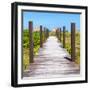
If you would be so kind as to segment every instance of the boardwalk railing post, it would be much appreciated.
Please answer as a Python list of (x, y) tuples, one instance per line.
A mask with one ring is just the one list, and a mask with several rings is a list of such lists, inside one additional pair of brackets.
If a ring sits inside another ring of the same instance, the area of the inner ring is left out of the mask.
[(75, 61), (75, 23), (71, 23), (71, 57), (72, 61)]
[(63, 28), (63, 48), (65, 48), (65, 25)]
[(60, 34), (58, 27), (56, 30), (56, 35), (59, 40), (60, 36), (59, 34)]
[(60, 41), (60, 31), (58, 27), (58, 38)]
[(57, 37), (59, 40), (59, 32), (57, 27)]
[(47, 39), (48, 37), (48, 28), (47, 30)]
[(31, 20), (29, 23), (29, 63), (33, 63), (34, 62), (33, 59), (33, 22)]
[(44, 43), (46, 40), (46, 35), (45, 26), (44, 29)]
[(60, 31), (60, 36), (59, 34), (60, 38), (60, 43), (61, 41), (61, 27), (59, 33)]
[(45, 41), (47, 38), (47, 30), (45, 26)]
[(57, 28), (56, 31), (56, 38), (58, 36), (57, 33)]
[(47, 30), (47, 39), (48, 37), (48, 28)]
[(49, 36), (49, 31), (46, 27), (46, 40)]
[(47, 28), (47, 39), (49, 36), (49, 30)]
[(42, 25), (40, 25), (40, 46), (41, 48), (43, 43), (43, 39), (42, 36), (43, 38), (42, 31)]

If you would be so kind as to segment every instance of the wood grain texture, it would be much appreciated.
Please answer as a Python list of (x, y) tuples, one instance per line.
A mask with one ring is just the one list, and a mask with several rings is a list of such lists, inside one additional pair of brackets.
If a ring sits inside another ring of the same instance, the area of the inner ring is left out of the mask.
[(71, 61), (70, 61), (66, 59), (71, 57), (70, 56), (64, 48), (63, 48), (61, 43), (59, 42), (58, 41), (57, 37), (53, 36), (50, 36), (47, 40), (43, 45), (43, 48), (40, 48), (39, 51), (39, 55), (34, 57), (34, 63), (31, 64), (28, 70), (24, 71), (24, 78), (22, 79), (32, 79), (41, 78), (39, 79), (46, 78), (54, 78), (68, 76), (70, 77), (74, 75), (79, 75), (80, 73), (80, 69), (78, 65)]
[(33, 57), (33, 52), (34, 54), (33, 47), (34, 47), (33, 44), (33, 22), (31, 20), (29, 23), (29, 51), (30, 55), (29, 58), (29, 62), (32, 63), (34, 62)]
[(72, 61), (75, 61), (75, 23), (71, 23), (71, 57)]

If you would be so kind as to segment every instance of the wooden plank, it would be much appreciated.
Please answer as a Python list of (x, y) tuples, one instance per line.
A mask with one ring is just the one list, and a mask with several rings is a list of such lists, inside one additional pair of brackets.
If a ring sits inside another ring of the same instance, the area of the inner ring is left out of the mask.
[(34, 46), (33, 48), (33, 22), (31, 20), (29, 23), (29, 62), (31, 63), (35, 62), (33, 60), (33, 52), (34, 54), (33, 50)]
[(63, 48), (65, 48), (65, 26), (63, 26)]
[(40, 25), (40, 46), (42, 49), (43, 44), (42, 46), (43, 43), (43, 39), (42, 30), (42, 25)]
[(71, 62), (71, 61), (66, 59), (65, 57), (71, 58), (70, 57), (66, 50), (65, 50), (61, 47), (61, 43), (59, 42), (58, 41), (56, 37), (54, 36), (50, 36), (46, 42), (44, 44), (46, 45), (43, 45), (43, 48), (39, 50), (38, 56), (34, 57), (34, 63), (31, 64), (28, 71), (27, 69), (24, 73), (24, 77), (28, 79), (34, 79), (39, 78), (39, 79), (48, 78), (65, 77), (63, 76), (68, 77), (75, 75), (74, 76), (80, 75), (80, 70), (79, 65), (75, 64), (75, 62)]
[(75, 23), (71, 23), (71, 57), (72, 61), (75, 61)]

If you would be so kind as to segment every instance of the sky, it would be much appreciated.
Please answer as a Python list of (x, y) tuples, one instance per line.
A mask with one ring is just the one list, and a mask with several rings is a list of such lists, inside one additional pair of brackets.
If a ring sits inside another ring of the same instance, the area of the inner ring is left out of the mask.
[(66, 28), (66, 30), (70, 31), (71, 25), (70, 27), (71, 22), (77, 23), (76, 24), (77, 31), (78, 30), (80, 30), (80, 14), (76, 14), (66, 13), (56, 13), (52, 12), (54, 13), (48, 12), (50, 13), (46, 12), (37, 12), (23, 11), (23, 27), (24, 29), (28, 29), (28, 23), (29, 21), (33, 21), (33, 27), (36, 28), (34, 27), (39, 27), (41, 24), (43, 27), (47, 27), (49, 30), (53, 30), (53, 28), (59, 28), (59, 27), (63, 28), (64, 25)]

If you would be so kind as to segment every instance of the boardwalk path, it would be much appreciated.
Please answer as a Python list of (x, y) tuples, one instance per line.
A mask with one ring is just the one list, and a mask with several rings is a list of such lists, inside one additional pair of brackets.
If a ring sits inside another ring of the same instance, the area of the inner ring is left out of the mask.
[(70, 75), (68, 76), (74, 75), (78, 75), (80, 73), (79, 66), (75, 64), (76, 63), (70, 61), (65, 58), (66, 57), (70, 57), (66, 50), (63, 48), (62, 47), (61, 43), (59, 42), (58, 41), (56, 37), (52, 36), (50, 36), (47, 40), (45, 44), (44, 42), (43, 48), (40, 48), (39, 53), (39, 55), (35, 57), (34, 58), (34, 63), (30, 65), (29, 69), (30, 68), (27, 72), (27, 69), (24, 73), (24, 78), (30, 78), (34, 79), (39, 78), (47, 78), (58, 77), (62, 77), (66, 76)]

